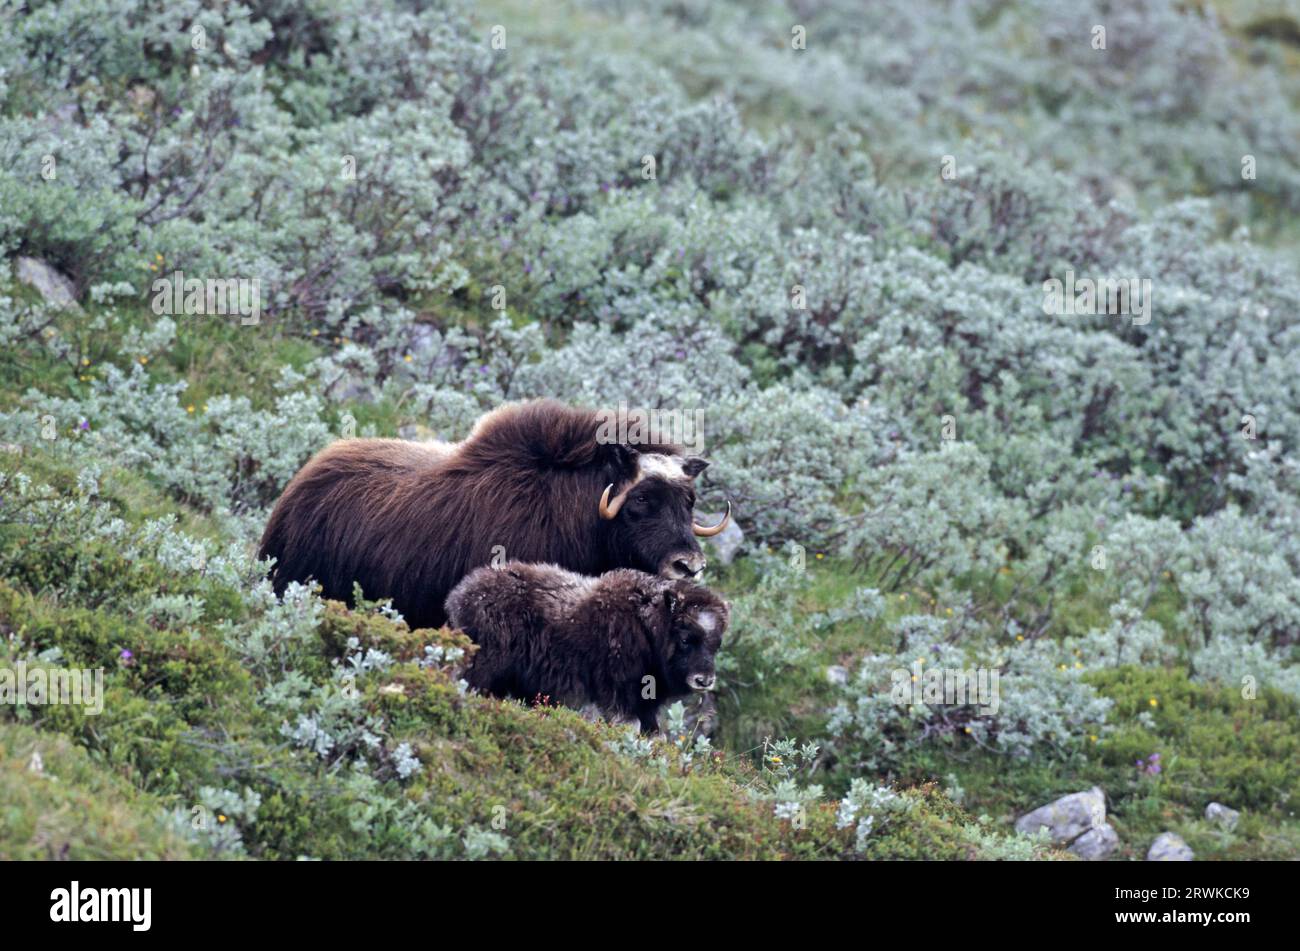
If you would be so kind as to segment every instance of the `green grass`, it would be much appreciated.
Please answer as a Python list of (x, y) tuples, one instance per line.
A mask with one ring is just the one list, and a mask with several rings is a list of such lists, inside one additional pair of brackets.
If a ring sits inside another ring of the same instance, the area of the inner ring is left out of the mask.
[[(197, 576), (177, 575), (74, 533), (51, 533), (0, 524), (0, 548), (11, 568), (0, 582), (0, 635), (27, 655), (58, 649), (63, 666), (105, 669), (103, 712), (96, 716), (73, 704), (0, 708), (0, 858), (183, 858), (231, 854), (204, 839), (187, 840), (165, 819), (193, 811), (204, 787), (253, 790), (262, 800), (255, 819), (230, 816), (226, 831), (238, 831), (250, 856), (263, 859), (404, 857), (412, 854), (412, 830), (444, 829), (457, 838), (471, 827), (500, 830), (515, 858), (855, 858), (851, 830), (836, 829), (833, 799), (810, 806), (802, 825), (777, 818), (768, 795), (772, 782), (748, 751), (724, 748), (684, 766), (672, 745), (659, 739), (646, 757), (615, 753), (624, 732), (555, 707), (533, 707), (460, 693), (448, 672), (417, 665), (424, 644), (467, 645), (451, 632), (419, 631), (332, 603), (316, 632), (318, 641), (293, 654), (290, 666), (309, 683), (326, 683), (349, 638), (392, 655), (395, 665), (364, 685), (361, 715), (383, 718), (386, 746), (409, 743), (422, 767), (406, 784), (388, 775), (361, 782), (334, 763), (285, 743), (278, 718), (259, 701), (269, 673), (250, 665), (224, 641), (217, 628), (244, 615), (240, 594)], [(930, 785), (905, 792), (912, 809), (872, 836), (865, 858), (989, 858), (970, 818)], [(132, 472), (114, 468), (101, 478), (100, 496), (133, 523), (178, 505)], [(140, 611), (141, 600), (155, 593), (189, 594), (204, 599), (199, 624), (179, 630)], [(51, 453), (22, 463), (31, 476), (67, 491), (76, 479), (72, 461)], [(27, 770), (36, 749), (45, 763), (40, 777)], [(203, 515), (194, 513), (192, 527), (211, 529)]]
[(0, 860), (186, 859), (196, 855), (187, 841), (166, 826), (162, 804), (114, 775), (84, 749), (65, 736), (0, 720)]
[[(348, 783), (308, 752), (288, 748), (257, 702), (261, 684), (217, 635), (217, 625), (243, 611), (239, 593), (190, 582), (81, 538), (40, 537), (0, 525), (0, 542), (22, 555), (0, 586), (0, 633), (19, 636), (33, 651), (60, 647), (68, 664), (108, 668), (106, 712), (96, 719), (69, 707), (43, 708), (17, 723), (13, 709), (0, 708), (0, 857), (182, 857), (214, 854), (210, 846), (182, 840), (162, 823), (167, 811), (192, 809), (200, 786), (247, 787), (263, 797), (256, 821), (234, 820), (252, 856), (270, 859), (405, 856), (412, 821), (460, 831), (502, 822), (514, 858), (824, 858), (854, 856), (848, 833), (834, 828), (832, 802), (811, 808), (803, 829), (775, 817), (755, 752), (767, 737), (822, 738), (834, 693), (825, 668), (890, 648), (889, 622), (907, 613), (968, 613), (987, 620), (1006, 606), (1018, 581), (1013, 572), (960, 579), (947, 599), (912, 584), (889, 592), (884, 616), (871, 624), (844, 622), (788, 632), (799, 658), (756, 677), (750, 668), (722, 684), (717, 756), (681, 769), (670, 746), (660, 740), (653, 754), (665, 767), (611, 752), (621, 733), (563, 710), (461, 696), (445, 675), (413, 664), (417, 649), (448, 634), (409, 630), (334, 606), (319, 630), (319, 651), (303, 661), (306, 676), (323, 683), (349, 635), (393, 653), (399, 663), (365, 692), (366, 709), (390, 724), (389, 743), (410, 742), (424, 768), (400, 788), (391, 778), (368, 790)], [(1099, 783), (1106, 791), (1125, 857), (1140, 857), (1159, 831), (1177, 830), (1203, 858), (1294, 857), (1300, 838), (1295, 812), (1300, 756), (1297, 704), (1267, 691), (1254, 701), (1188, 681), (1184, 672), (1125, 668), (1090, 678), (1116, 705), (1116, 731), (1079, 753), (1019, 764), (955, 745), (926, 748), (905, 758), (892, 778), (911, 789), (912, 811), (872, 838), (867, 858), (980, 858), (991, 854), (978, 845), (971, 816), (995, 817), (984, 829), (1007, 832), (1014, 816), (1065, 793)], [(288, 337), (209, 322), (178, 324), (178, 346), (145, 368), (153, 380), (189, 382), (185, 400), (235, 390), (265, 403), (281, 365), (301, 366), (333, 341)], [(77, 378), (110, 360), (125, 365), (114, 349), (121, 334), (154, 318), (142, 308), (91, 332), (82, 318), (62, 318), (59, 333), (77, 335), (89, 368), (30, 347), (6, 353), (0, 407), (13, 409), (28, 387), (70, 395), (86, 384)], [(219, 539), (217, 523), (125, 466), (109, 466), (101, 478), (101, 494), (129, 524), (171, 513), (189, 534)], [(834, 608), (882, 579), (814, 551), (793, 608), (797, 620)], [(1077, 583), (1055, 602), (1048, 637), (1078, 634), (1108, 621), (1104, 593)], [(205, 611), (196, 631), (157, 626), (131, 606), (153, 592), (203, 594)], [(18, 464), (32, 478), (72, 494), (77, 464), (57, 446), (25, 453)], [(385, 435), (413, 419), (389, 401), (338, 406)], [(761, 579), (753, 562), (743, 559), (712, 580), (730, 598), (752, 591)], [(1212, 798), (1244, 811), (1237, 832), (1225, 833), (1200, 818)], [(1170, 627), (1180, 605), (1174, 587), (1159, 590), (1149, 613)], [(1132, 760), (1159, 750), (1168, 769), (1158, 781), (1138, 777)], [(850, 777), (833, 771), (810, 777), (842, 795)], [(59, 594), (73, 575), (91, 595), (69, 599)], [(26, 768), (38, 745), (46, 767), (39, 782)], [(938, 790), (946, 785), (963, 790), (961, 808)], [(1021, 590), (1021, 611), (1043, 606)], [(358, 815), (369, 817), (366, 837), (354, 831)], [(130, 667), (119, 663), (123, 648), (134, 653)]]
[[(1270, 688), (1247, 700), (1234, 688), (1191, 682), (1185, 670), (1128, 667), (1089, 674), (1087, 680), (1116, 704), (1110, 719), (1116, 729), (1077, 752), (1060, 751), (1025, 762), (994, 755), (967, 743), (937, 743), (904, 755), (893, 778), (907, 786), (933, 782), (962, 789), (962, 804), (972, 815), (989, 814), (1006, 830), (1015, 817), (1067, 793), (1099, 785), (1107, 792), (1109, 813), (1123, 843), (1115, 858), (1142, 858), (1154, 837), (1167, 829), (1180, 833), (1203, 859), (1293, 858), (1300, 850), (1300, 703)], [(800, 635), (803, 657), (760, 685), (723, 683), (720, 697), (722, 746), (738, 750), (753, 749), (767, 736), (821, 737), (836, 693), (825, 674), (829, 664), (849, 665), (873, 651), (894, 650), (886, 634), (890, 621), (908, 612), (945, 615), (949, 607), (918, 587), (889, 595), (885, 616), (870, 624), (843, 622)], [(797, 600), (804, 615), (820, 613), (849, 600), (856, 589), (879, 581), (834, 558), (813, 558)], [(1099, 591), (1081, 587), (1056, 603), (1047, 636), (1073, 636), (1110, 623), (1105, 599)], [(1004, 606), (1016, 577), (999, 573), (968, 581), (975, 612), (988, 614)], [(733, 595), (751, 589), (759, 580), (753, 565), (743, 561), (723, 571), (714, 582)], [(1228, 834), (1203, 819), (1204, 807), (1213, 800), (1244, 811), (1236, 832)], [(1147, 613), (1173, 631), (1180, 600), (1171, 585), (1158, 591)], [(1159, 751), (1165, 768), (1160, 778), (1140, 776), (1134, 762)], [(818, 778), (833, 791), (842, 791), (852, 777), (834, 769)]]
[[(365, 711), (385, 717), (392, 742), (409, 742), (424, 766), (400, 791), (390, 779), (384, 790), (411, 811), (390, 822), (372, 818), (366, 836), (357, 836), (354, 821), (376, 803), (311, 754), (271, 742), (275, 726), (260, 713), (251, 676), (216, 638), (150, 630), (103, 609), (62, 608), (0, 585), (0, 626), (36, 649), (60, 648), (70, 664), (108, 667), (104, 713), (93, 717), (72, 706), (26, 708), (33, 722), (19, 725), (7, 708), (0, 718), (0, 858), (41, 857), (105, 858), (184, 857), (203, 852), (162, 830), (166, 807), (188, 813), (201, 784), (254, 789), (263, 800), (255, 821), (238, 823), (252, 855), (269, 859), (404, 856), (412, 818), (457, 830), (475, 825), (500, 829), (519, 858), (728, 858), (773, 859), (853, 857), (851, 832), (835, 829), (833, 802), (813, 806), (802, 826), (775, 817), (771, 802), (752, 796), (769, 786), (747, 757), (722, 753), (684, 767), (666, 742), (656, 742), (652, 761), (612, 753), (622, 731), (555, 707), (531, 707), (460, 693), (446, 675), (411, 662), (425, 643), (463, 644), (458, 635), (419, 631), (333, 605), (321, 627), (317, 663), (299, 668), (314, 679), (328, 678), (329, 662), (350, 636), (393, 654), (400, 662), (365, 687)], [(907, 792), (913, 808), (872, 838), (868, 858), (981, 858), (969, 834), (970, 819), (931, 787)], [(22, 772), (38, 747), (46, 763), (40, 778)], [(135, 662), (125, 667), (117, 658), (123, 645), (131, 645)], [(81, 822), (79, 804), (94, 803)]]

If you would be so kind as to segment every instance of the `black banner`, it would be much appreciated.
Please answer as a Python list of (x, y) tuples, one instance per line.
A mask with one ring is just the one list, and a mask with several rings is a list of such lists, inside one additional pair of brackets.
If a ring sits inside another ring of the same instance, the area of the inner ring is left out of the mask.
[(536, 930), (545, 922), (589, 916), (639, 930), (637, 904), (671, 910), (672, 926), (684, 937), (718, 927), (719, 919), (757, 923), (782, 918), (793, 924), (810, 915), (830, 928), (830, 919), (850, 915), (833, 927), (904, 927), (920, 940), (968, 939), (985, 927), (1040, 926), (1076, 936), (1100, 933), (1184, 936), (1193, 931), (1229, 940), (1259, 927), (1278, 928), (1294, 919), (1283, 907), (1288, 867), (1276, 864), (1122, 863), (955, 864), (951, 863), (675, 864), (622, 863), (618, 869), (599, 864), (555, 863), (540, 869), (529, 863), (230, 863), (9, 863), (2, 868), (6, 937), (112, 935), (126, 940), (230, 933), (294, 939), (364, 937), (421, 926), (459, 925), (468, 920), (491, 922), (493, 933)]

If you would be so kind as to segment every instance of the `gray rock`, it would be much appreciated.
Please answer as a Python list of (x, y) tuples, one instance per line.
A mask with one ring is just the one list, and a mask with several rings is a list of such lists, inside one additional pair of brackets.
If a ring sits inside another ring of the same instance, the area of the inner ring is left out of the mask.
[[(706, 543), (712, 546), (718, 561), (724, 565), (729, 565), (734, 559), (744, 542), (744, 533), (733, 517), (721, 533), (711, 538), (706, 539)], [(722, 518), (723, 512), (713, 514), (699, 513), (696, 518), (701, 524), (714, 525)]]
[(28, 257), (17, 257), (16, 262), (16, 275), (19, 280), (35, 288), (47, 304), (57, 308), (81, 311), (76, 299), (74, 286), (68, 278), (44, 262)]
[(326, 391), (330, 399), (340, 402), (352, 400), (363, 403), (372, 403), (375, 399), (375, 391), (373, 385), (358, 373), (348, 372), (332, 383)]
[(834, 685), (843, 685), (847, 683), (849, 678), (849, 672), (846, 667), (839, 665), (832, 665), (827, 667), (826, 674), (828, 682)]
[(1069, 851), (1085, 860), (1093, 861), (1103, 859), (1116, 849), (1119, 843), (1118, 833), (1107, 822), (1086, 831), (1072, 842), (1068, 847)]
[(427, 324), (417, 323), (411, 326), (407, 336), (407, 348), (414, 361), (422, 364), (428, 361), (435, 353), (435, 342), (438, 336), (435, 328)]
[(1176, 834), (1171, 832), (1162, 832), (1153, 842), (1146, 856), (1148, 861), (1193, 861), (1194, 853), (1184, 840)]
[(1018, 832), (1029, 834), (1045, 829), (1054, 845), (1062, 845), (1072, 842), (1090, 830), (1105, 826), (1105, 801), (1103, 791), (1097, 786), (1088, 791), (1070, 794), (1036, 809), (1017, 820), (1015, 827)]
[(48, 125), (55, 130), (60, 130), (67, 126), (76, 124), (79, 113), (79, 105), (75, 102), (70, 102), (62, 105), (46, 114), (45, 119)]
[(1231, 831), (1235, 828), (1240, 817), (1240, 812), (1217, 802), (1212, 802), (1207, 805), (1205, 812), (1205, 818), (1216, 823), (1226, 830)]

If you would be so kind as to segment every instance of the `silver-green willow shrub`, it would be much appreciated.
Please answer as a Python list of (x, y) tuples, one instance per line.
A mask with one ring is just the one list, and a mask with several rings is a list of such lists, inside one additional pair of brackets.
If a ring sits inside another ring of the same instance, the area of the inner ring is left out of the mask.
[[(126, 467), (218, 518), (233, 540), (248, 541), (286, 480), (360, 402), (382, 401), (442, 438), (461, 438), (483, 410), (531, 396), (704, 411), (706, 507), (731, 497), (761, 580), (738, 607), (731, 674), (768, 682), (801, 658), (788, 631), (808, 632), (786, 564), (791, 551), (840, 551), (891, 597), (918, 585), (949, 595), (1010, 573), (1006, 628), (958, 628), (951, 660), (1004, 664), (1014, 692), (993, 723), (972, 722), (972, 740), (1014, 755), (1071, 741), (1103, 712), (1076, 672), (1126, 659), (1187, 664), (1199, 678), (1292, 683), (1300, 605), (1300, 489), (1294, 447), (1300, 439), (1300, 277), (1292, 261), (1254, 246), (1237, 226), (1300, 208), (1295, 81), (1266, 43), (1249, 46), (1196, 5), (1038, 0), (949, 4), (827, 2), (803, 12), (817, 56), (780, 48), (791, 21), (785, 4), (590, 2), (654, 25), (637, 49), (559, 55), (519, 42), (494, 52), (467, 4), (352, 0), (326, 8), (272, 0), (214, 9), (195, 0), (72, 0), (0, 22), (0, 254), (43, 257), (89, 291), (99, 331), (161, 272), (261, 279), (267, 325), (288, 336), (344, 341), (286, 378), (268, 410), (235, 391), (193, 408), (178, 385), (153, 382), (143, 367), (189, 329), (177, 314), (131, 330), (98, 378), (75, 392), (34, 388), (0, 412), (0, 438), (24, 451), (64, 453), (84, 469)], [(1151, 281), (1151, 320), (1044, 313), (1042, 280), (1065, 271)], [(873, 744), (922, 742), (940, 721), (876, 706), (852, 678), (835, 721), (835, 742), (866, 764)], [(0, 298), (0, 342), (68, 363), (76, 351), (40, 307)], [(127, 530), (87, 494), (31, 501), (34, 515), (116, 540)], [(295, 697), (287, 684), (282, 702), (350, 749), (361, 726), (330, 728), (333, 699)], [(1082, 593), (1113, 613), (1082, 631), (1056, 616), (1057, 599)], [(141, 605), (164, 623), (185, 624), (194, 600)], [(223, 555), (174, 543), (167, 559)], [(916, 622), (907, 631), (921, 649), (940, 636)], [(1087, 43), (1096, 22), (1109, 25), (1105, 53)], [(429, 829), (426, 848), (436, 855), (452, 832)], [(1244, 152), (1259, 160), (1257, 179), (1241, 178)]]
[[(839, 692), (829, 723), (832, 751), (852, 770), (886, 770), (909, 750), (922, 744), (966, 739), (997, 753), (1021, 758), (1080, 745), (1102, 732), (1111, 703), (1081, 679), (1086, 670), (1081, 660), (1067, 647), (1048, 639), (1036, 640), (1013, 637), (1009, 633), (975, 648), (954, 643), (948, 632), (949, 621), (929, 615), (907, 615), (889, 625), (898, 650), (872, 653), (860, 660)], [(974, 671), (985, 670), (988, 695), (944, 696), (937, 702), (925, 702), (926, 671)]]

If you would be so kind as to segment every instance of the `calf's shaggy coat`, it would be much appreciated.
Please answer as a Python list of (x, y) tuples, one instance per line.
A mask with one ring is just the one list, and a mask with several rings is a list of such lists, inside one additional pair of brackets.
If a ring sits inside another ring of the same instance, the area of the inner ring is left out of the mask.
[(597, 577), (584, 576), (547, 564), (507, 563), (498, 568), (478, 568), (455, 588), (446, 602), (451, 625), (462, 630), (479, 646), (465, 679), (482, 692), (528, 701), (540, 696), (577, 709), (593, 704), (610, 721), (636, 720), (644, 732), (656, 730), (659, 707), (672, 698), (711, 688), (715, 681), (714, 659), (729, 621), (729, 606), (713, 591), (685, 580), (668, 579), (622, 568)]

